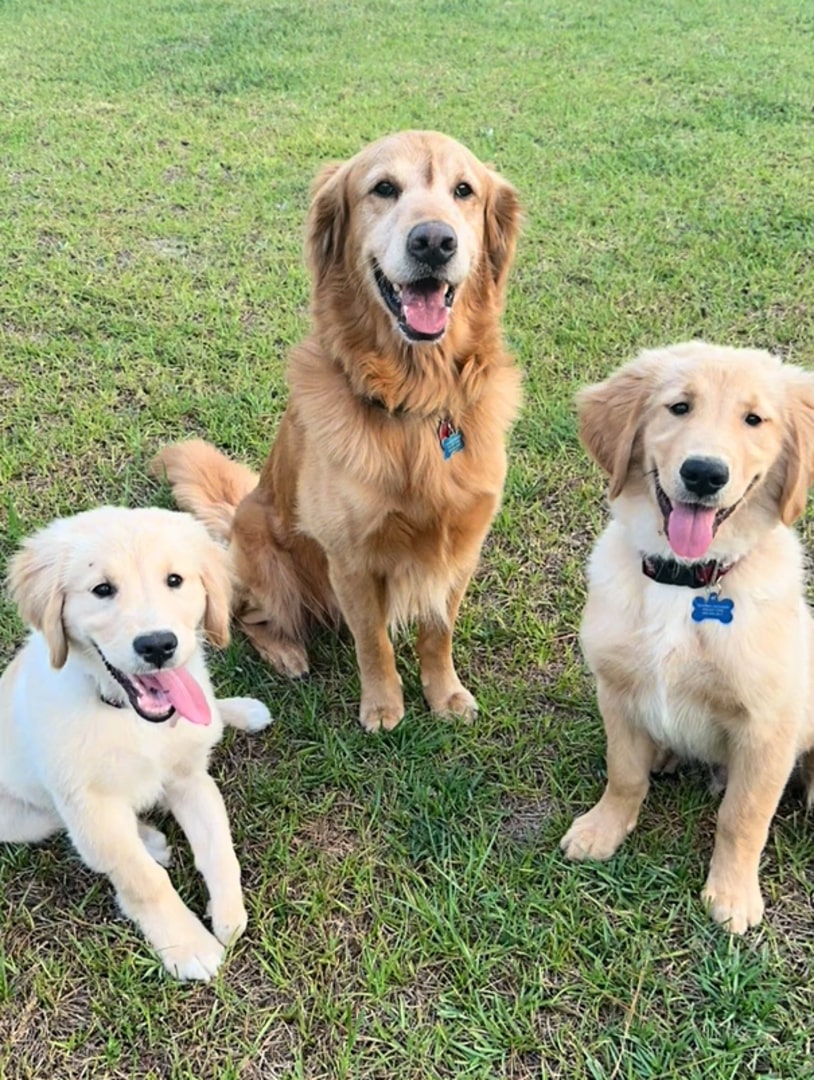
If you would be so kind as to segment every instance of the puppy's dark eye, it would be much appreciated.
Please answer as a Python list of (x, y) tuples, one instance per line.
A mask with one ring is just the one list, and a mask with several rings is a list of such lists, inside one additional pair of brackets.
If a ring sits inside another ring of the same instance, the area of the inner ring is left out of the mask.
[(689, 402), (680, 401), (666, 407), (674, 416), (680, 416), (688, 414), (691, 409)]
[(474, 194), (472, 187), (466, 182), (461, 182), (454, 188), (454, 194), (457, 199), (466, 199)]
[(167, 576), (166, 581), (167, 586), (172, 589), (177, 589), (183, 584), (183, 578), (179, 575), (175, 573), (172, 573)]
[(763, 418), (758, 415), (754, 413), (748, 413), (744, 419), (746, 424), (753, 427), (757, 427), (763, 423)]
[(387, 180), (381, 180), (372, 188), (372, 193), (382, 198), (389, 199), (396, 198), (399, 192), (396, 186), (391, 182)]
[(116, 587), (111, 583), (107, 581), (99, 583), (91, 589), (92, 594), (100, 598), (109, 598), (115, 595), (117, 591)]

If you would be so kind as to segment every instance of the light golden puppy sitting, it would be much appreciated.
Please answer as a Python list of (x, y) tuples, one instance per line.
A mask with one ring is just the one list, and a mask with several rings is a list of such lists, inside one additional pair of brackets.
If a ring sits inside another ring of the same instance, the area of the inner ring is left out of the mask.
[[(218, 970), (226, 945), (241, 934), (247, 924), (238, 867), (222, 797), (207, 771), (209, 753), (221, 736), (224, 723), (246, 730), (259, 730), (271, 720), (266, 706), (248, 697), (216, 701), (206, 671), (201, 638), (202, 628), (215, 645), (227, 644), (231, 586), (224, 552), (189, 515), (160, 509), (125, 509), (106, 507), (56, 521), (26, 541), (11, 563), (8, 583), (24, 620), (36, 629), (0, 679), (0, 842), (36, 842), (64, 828), (87, 865), (112, 879), (122, 911), (135, 920), (170, 972), (184, 979), (208, 979)], [(182, 902), (164, 869), (170, 855), (163, 833), (139, 821), (137, 815), (159, 803), (166, 804), (184, 830), (209, 891), (213, 936)]]
[(738, 934), (760, 922), (764, 907), (758, 880), (759, 860), (778, 801), (796, 761), (814, 746), (812, 687), (812, 618), (803, 597), (803, 570), (800, 543), (789, 525), (802, 514), (814, 468), (814, 376), (764, 352), (691, 342), (644, 353), (613, 376), (579, 394), (580, 433), (587, 450), (609, 475), (612, 521), (596, 545), (589, 567), (589, 592), (581, 632), (583, 651), (596, 677), (598, 700), (607, 736), (607, 788), (596, 806), (575, 821), (561, 843), (569, 858), (608, 859), (635, 825), (652, 770), (667, 753), (727, 765), (728, 783), (719, 813), (714, 849), (703, 897), (714, 919)]

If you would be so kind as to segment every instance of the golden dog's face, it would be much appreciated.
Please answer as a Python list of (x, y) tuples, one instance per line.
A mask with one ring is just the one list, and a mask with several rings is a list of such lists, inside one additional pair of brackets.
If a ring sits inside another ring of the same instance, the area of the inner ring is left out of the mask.
[(107, 696), (126, 694), (133, 708), (146, 720), (165, 720), (182, 704), (189, 709), (182, 713), (193, 720), (202, 707), (195, 685), (183, 670), (198, 647), (202, 626), (219, 645), (228, 639), (230, 585), (224, 552), (189, 515), (160, 509), (131, 510), (107, 507), (56, 521), (24, 543), (10, 567), (11, 590), (23, 618), (46, 636), (53, 666), (61, 668), (73, 650), (94, 673)]
[(412, 344), (439, 341), (447, 330), (460, 292), (473, 284), (502, 284), (514, 250), (519, 212), (515, 191), (455, 140), (433, 132), (403, 132), (374, 142), (345, 165), (328, 167), (317, 183), (309, 224), (309, 247), (318, 287), (339, 263), (355, 289), (364, 291), (405, 341)]
[(814, 457), (814, 376), (765, 353), (746, 349), (729, 349), (693, 342), (647, 353), (598, 386), (589, 389), (580, 396), (581, 434), (588, 450), (611, 476), (611, 497), (647, 498), (658, 510), (669, 545), (675, 555), (688, 560), (704, 559), (719, 531), (738, 530), (743, 510), (754, 505), (789, 523), (803, 511)]

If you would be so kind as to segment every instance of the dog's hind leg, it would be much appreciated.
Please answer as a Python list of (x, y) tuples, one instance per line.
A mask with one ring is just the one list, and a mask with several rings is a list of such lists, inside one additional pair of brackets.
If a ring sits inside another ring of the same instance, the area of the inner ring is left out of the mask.
[(36, 843), (61, 830), (64, 826), (56, 811), (39, 808), (8, 795), (0, 794), (0, 842), (17, 843)]

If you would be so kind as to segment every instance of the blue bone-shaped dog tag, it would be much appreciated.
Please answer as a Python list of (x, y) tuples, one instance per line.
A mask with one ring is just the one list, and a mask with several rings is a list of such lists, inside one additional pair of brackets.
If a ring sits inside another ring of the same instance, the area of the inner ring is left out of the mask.
[(696, 622), (701, 622), (707, 620), (717, 620), (724, 624), (730, 624), (733, 620), (733, 614), (734, 602), (730, 599), (720, 599), (713, 593), (706, 598), (697, 597), (693, 599), (692, 609), (692, 619)]

